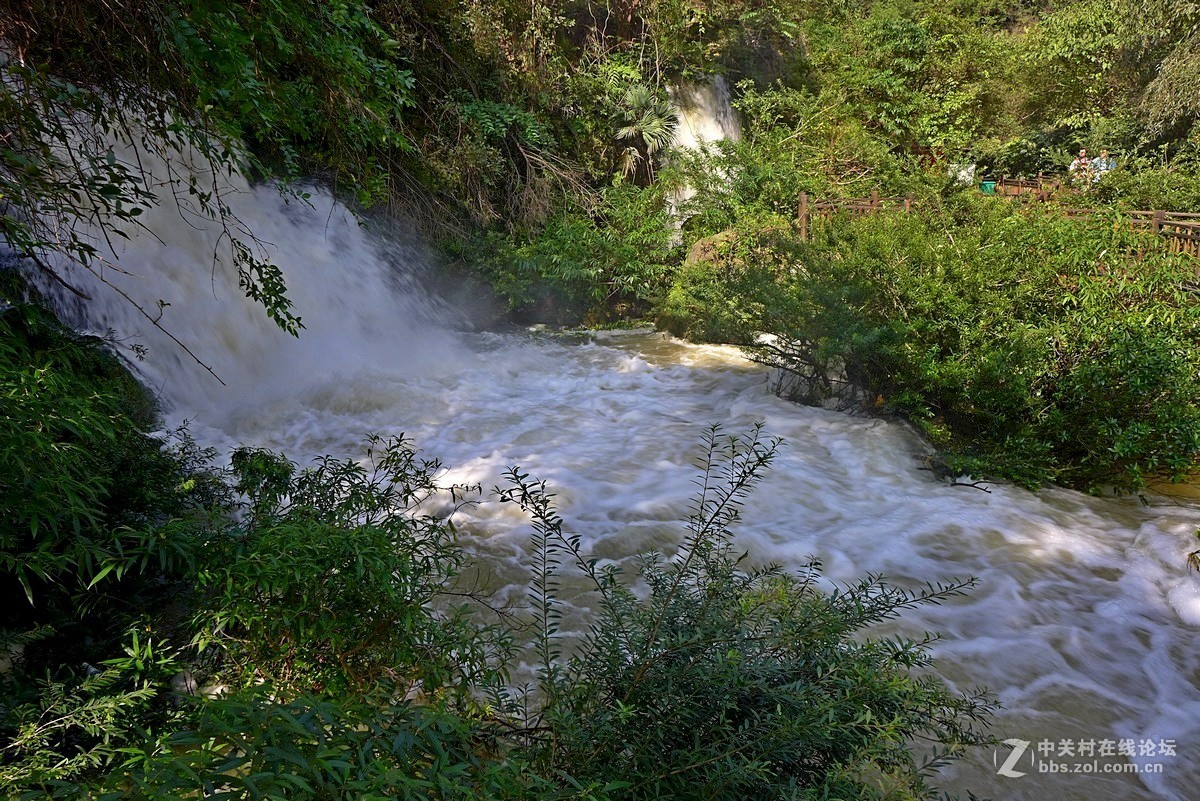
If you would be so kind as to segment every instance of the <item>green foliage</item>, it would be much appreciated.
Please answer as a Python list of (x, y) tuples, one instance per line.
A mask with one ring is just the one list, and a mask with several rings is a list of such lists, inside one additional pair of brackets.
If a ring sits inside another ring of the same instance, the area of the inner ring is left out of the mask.
[(534, 147), (547, 147), (553, 145), (553, 139), (535, 116), (508, 104), (479, 99), (467, 99), (459, 105), (461, 115), (477, 128), (484, 137), (491, 140), (504, 141), (510, 134)]
[[(723, 437), (715, 427), (706, 436), (693, 512), (680, 551), (668, 562), (656, 553), (644, 556), (640, 576), (650, 592), (644, 599), (625, 586), (614, 566), (601, 567), (583, 552), (579, 536), (565, 533), (544, 486), (513, 470), (501, 498), (521, 504), (534, 517), (537, 572), (531, 600), (539, 616), (542, 710), (535, 722), (553, 735), (533, 745), (534, 763), (569, 772), (578, 782), (608, 784), (609, 798), (883, 798), (888, 784), (893, 797), (935, 797), (924, 781), (927, 771), (965, 746), (988, 741), (974, 728), (991, 709), (986, 697), (956, 695), (931, 676), (913, 673), (928, 665), (927, 641), (864, 639), (863, 630), (912, 606), (937, 602), (960, 593), (973, 582), (933, 586), (912, 594), (886, 585), (876, 576), (830, 594), (818, 588), (819, 568), (815, 563), (794, 575), (774, 567), (746, 568), (730, 533), (742, 505), (773, 459), (778, 442), (762, 440), (757, 431), (745, 437)], [(556, 574), (564, 561), (581, 573), (599, 598), (599, 612), (585, 640), (569, 660), (556, 642)], [(911, 748), (914, 738), (927, 738), (947, 750), (921, 766)]]
[[(1083, 0), (1054, 7), (1017, 41), (1020, 65), (1014, 75), (1023, 96), (1017, 99), (1027, 126), (1033, 122), (1035, 137), (1057, 128), (1100, 127), (1113, 120), (1134, 122), (1145, 145), (1175, 147), (1187, 140), (1194, 126), (1200, 67), (1195, 57), (1197, 37), (1200, 33), (1200, 11), (1194, 3), (1160, 2), (1156, 0)], [(1131, 142), (1095, 141), (1096, 147), (1113, 146), (1132, 152)]]
[(1136, 164), (1108, 173), (1098, 182), (1084, 202), (1144, 210), (1161, 209), (1170, 211), (1191, 212), (1200, 208), (1200, 168), (1194, 155), (1189, 154), (1166, 165), (1148, 166), (1144, 164)]
[(157, 726), (172, 717), (164, 687), (179, 663), (168, 635), (177, 626), (176, 605), (185, 597), (210, 516), (224, 507), (228, 495), (223, 485), (201, 469), (209, 457), (183, 437), (173, 448), (143, 432), (154, 420), (154, 404), (118, 360), (96, 342), (65, 332), (46, 311), (19, 302), (0, 311), (0, 445), (7, 456), (0, 465), (0, 600), (6, 613), (0, 628), (0, 688), (6, 701), (0, 709), (0, 786), (29, 788), (31, 797), (114, 764), (122, 747), (141, 741), (141, 728)]
[(135, 749), (145, 741), (148, 726), (177, 724), (177, 715), (167, 700), (170, 674), (182, 666), (175, 653), (152, 640), (140, 640), (133, 631), (125, 655), (104, 661), (100, 668), (91, 667), (89, 673), (44, 680), (35, 699), (14, 703), (4, 710), (3, 749), (0, 753), (0, 786), (16, 798), (79, 797), (81, 785), (123, 763), (128, 749)]
[(991, 177), (1035, 178), (1040, 175), (1064, 172), (1074, 158), (1080, 147), (1088, 146), (1082, 141), (1086, 136), (1081, 129), (1066, 127), (1045, 131), (1041, 131), (1003, 142), (991, 139), (977, 143), (975, 153), (980, 165), (980, 175)]
[[(129, 573), (175, 573), (194, 556), (186, 539), (174, 536), (168, 519), (220, 502), (222, 491), (204, 476), (193, 474), (202, 455), (185, 442), (181, 451), (166, 451), (162, 441), (145, 435), (140, 428), (152, 420), (153, 406), (116, 358), (95, 345), (63, 331), (42, 309), (21, 304), (0, 312), (0, 392), (7, 413), (0, 420), (0, 437), (11, 455), (0, 468), (0, 562), (12, 623), (26, 620), (30, 605), (52, 609), (57, 604), (88, 604), (89, 593)], [(18, 587), (23, 601), (16, 601)]]
[[(219, 678), (236, 685), (266, 682), (283, 698), (306, 692), (362, 694), (386, 679), (397, 693), (467, 704), (471, 692), (482, 689), (491, 653), (488, 639), (470, 623), (465, 609), (440, 607), (464, 558), (449, 524), (416, 510), (434, 494), (437, 464), (419, 460), (406, 442), (372, 442), (365, 465), (327, 458), (302, 471), (269, 452), (240, 450), (233, 454), (233, 472), (239, 490), (247, 495), (244, 524), (227, 529), (209, 550), (197, 577), (196, 645), (220, 648)], [(456, 499), (469, 492), (469, 487), (444, 488)]]
[(643, 39), (654, 45), (657, 57), (670, 73), (696, 76), (710, 72), (713, 65), (730, 65), (778, 77), (779, 73), (788, 72), (800, 55), (798, 46), (803, 40), (802, 20), (813, 15), (819, 4), (806, 0), (782, 0), (768, 4), (739, 0), (650, 0), (632, 7), (630, 31), (639, 33)]
[(613, 118), (616, 139), (626, 144), (620, 160), (621, 172), (628, 178), (644, 177), (644, 183), (653, 180), (657, 160), (672, 142), (678, 122), (677, 113), (667, 98), (644, 84), (633, 84), (625, 93)]
[[(666, 288), (674, 250), (662, 186), (643, 188), (619, 181), (599, 193), (598, 206), (589, 213), (581, 210), (566, 211), (551, 220), (537, 238), (524, 244), (501, 243), (501, 259), (492, 254), (493, 268), (508, 281), (500, 286), (515, 309), (529, 303), (530, 296), (548, 290), (565, 308), (541, 310), (568, 320), (604, 321), (615, 312), (627, 318), (643, 315), (661, 297)], [(515, 271), (509, 272), (508, 263), (517, 265)]]
[(1117, 14), (1139, 19), (1142, 23), (1134, 28), (1138, 46), (1137, 55), (1144, 84), (1138, 110), (1156, 127), (1182, 124), (1185, 130), (1190, 127), (1194, 136), (1196, 115), (1200, 108), (1200, 47), (1200, 5), (1190, 0), (1124, 0), (1117, 5)]
[(401, 799), (555, 798), (553, 783), (529, 773), (521, 762), (487, 755), (479, 746), (485, 733), (472, 721), (402, 700), (384, 685), (368, 697), (303, 696), (284, 704), (258, 687), (233, 696), (205, 703), (192, 726), (171, 736), (159, 751), (133, 754), (129, 779), (113, 776), (110, 785), (120, 793), (134, 792), (143, 797), (184, 797), (198, 792), (223, 798), (264, 800)]
[[(1054, 209), (1016, 212), (1005, 200), (961, 200), (927, 216), (895, 214), (821, 226), (813, 243), (798, 243), (783, 234), (763, 247), (743, 249), (743, 264), (720, 288), (708, 286), (719, 276), (701, 271), (685, 272), (672, 294), (678, 325), (744, 343), (760, 331), (773, 336), (754, 348), (758, 358), (793, 374), (797, 394), (817, 404), (839, 395), (843, 404), (884, 405), (916, 422), (941, 449), (947, 470), (1007, 478), (1032, 487), (1047, 481), (1088, 489), (1138, 489), (1152, 476), (1180, 480), (1200, 465), (1200, 363), (1195, 355), (1200, 322), (1193, 300), (1195, 266), (1191, 257), (1170, 253), (1162, 239), (1134, 231), (1120, 214), (1098, 215), (1088, 223), (1063, 220)], [(717, 292), (735, 309), (704, 323), (704, 301)]]
[(370, 6), (356, 0), (322, 3), (289, 0), (236, 4), (203, 0), (185, 0), (167, 10), (161, 47), (179, 61), (182, 78), (190, 83), (189, 107), (203, 112), (226, 138), (243, 141), (275, 167), (270, 172), (298, 178), (315, 168), (328, 169), (367, 205), (385, 199), (388, 176), (381, 160), (409, 143), (401, 130), (405, 109), (411, 102), (413, 75), (396, 62), (398, 43), (372, 18)]
[(1126, 19), (1114, 14), (1113, 4), (1105, 0), (1087, 0), (1066, 5), (1040, 21), (1023, 41), (1026, 78), (1032, 90), (1030, 104), (1053, 124), (1077, 124), (1112, 111), (1130, 65), (1122, 63), (1123, 51), (1130, 46), (1134, 31)]
[(1015, 66), (1013, 37), (1003, 26), (1004, 19), (995, 19), (974, 4), (948, 5), (942, 3), (874, 2), (846, 14), (826, 13), (808, 21), (806, 29), (812, 67), (811, 82), (826, 91), (843, 94), (852, 105), (854, 116), (893, 146), (917, 152), (960, 154), (982, 135), (1001, 135), (1013, 127), (1011, 75)]
[(737, 227), (695, 242), (664, 301), (658, 308), (657, 324), (675, 335), (698, 341), (751, 345), (762, 330), (771, 330), (767, 314), (781, 322), (806, 314), (808, 309), (798, 305), (789, 305), (792, 298), (776, 290), (781, 271), (789, 269), (790, 259), (784, 255), (790, 249), (791, 228), (789, 219), (757, 219), (747, 216)]

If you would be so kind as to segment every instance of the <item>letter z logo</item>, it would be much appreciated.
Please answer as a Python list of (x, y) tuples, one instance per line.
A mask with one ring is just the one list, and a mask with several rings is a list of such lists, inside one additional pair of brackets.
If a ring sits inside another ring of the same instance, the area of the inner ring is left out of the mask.
[[(1002, 743), (1012, 747), (1012, 751), (1004, 762), (997, 770), (998, 775), (1007, 777), (1016, 778), (1026, 775), (1024, 772), (1013, 770), (1020, 758), (1029, 746), (1031, 742), (1017, 739), (1006, 739)], [(995, 763), (997, 755), (994, 753), (993, 761)]]

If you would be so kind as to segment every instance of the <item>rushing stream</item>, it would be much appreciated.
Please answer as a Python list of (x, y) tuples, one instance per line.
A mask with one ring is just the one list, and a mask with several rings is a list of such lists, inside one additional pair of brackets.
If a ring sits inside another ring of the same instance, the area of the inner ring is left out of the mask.
[[(903, 425), (793, 405), (771, 395), (766, 374), (731, 349), (690, 346), (650, 332), (574, 335), (470, 333), (415, 281), (419, 251), (372, 240), (327, 194), (314, 193), (312, 208), (284, 203), (271, 188), (242, 189), (232, 206), (273, 250), (307, 330), (296, 340), (278, 332), (212, 260), (214, 231), (163, 208), (147, 216), (150, 230), (121, 246), (122, 287), (149, 306), (167, 300), (163, 323), (221, 376), (223, 387), (116, 297), (97, 286), (83, 322), (149, 348), (140, 369), (163, 396), (172, 422), (191, 419), (191, 432), (208, 445), (252, 444), (280, 449), (299, 462), (317, 454), (358, 455), (367, 433), (408, 434), (423, 452), (448, 466), (446, 479), (494, 486), (511, 464), (551, 483), (568, 524), (596, 555), (616, 559), (677, 543), (690, 496), (702, 430), (713, 422), (736, 434), (758, 423), (786, 441), (771, 474), (746, 508), (739, 541), (757, 560), (799, 565), (817, 556), (831, 581), (848, 582), (876, 570), (907, 586), (974, 574), (982, 583), (969, 597), (907, 615), (898, 625), (908, 632), (939, 631), (945, 636), (935, 647), (940, 673), (961, 689), (987, 684), (1007, 707), (995, 723), (996, 735), (1030, 742), (1025, 753), (1000, 776), (1011, 749), (978, 755), (943, 776), (946, 787), (1004, 799), (1194, 799), (1200, 782), (1200, 580), (1184, 566), (1200, 510), (1166, 501), (1104, 500), (1052, 489), (1035, 494), (1000, 484), (982, 489), (948, 485), (920, 469), (923, 446)], [(459, 514), (497, 591), (519, 592), (527, 528), (511, 505), (484, 503)], [(1106, 741), (1134, 740), (1134, 755), (1099, 756)], [(1039, 773), (1036, 759), (1054, 762), (1079, 773)], [(1078, 756), (1090, 740), (1095, 756)], [(1065, 742), (1076, 755), (1058, 755)]]

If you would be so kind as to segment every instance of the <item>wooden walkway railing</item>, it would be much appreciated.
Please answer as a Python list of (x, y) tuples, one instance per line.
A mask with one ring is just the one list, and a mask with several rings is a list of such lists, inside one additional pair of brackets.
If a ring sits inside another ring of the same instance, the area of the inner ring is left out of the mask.
[[(801, 193), (797, 211), (797, 220), (801, 239), (808, 240), (812, 218), (828, 219), (843, 213), (853, 218), (868, 216), (886, 209), (913, 210), (913, 197), (880, 197), (879, 192), (873, 192), (869, 197), (813, 200), (807, 193)], [(1137, 211), (1127, 212), (1135, 228), (1150, 231), (1167, 239), (1171, 252), (1186, 253), (1200, 259), (1200, 213), (1167, 212), (1163, 210)], [(997, 182), (997, 193), (1008, 196), (1030, 195), (1044, 199), (1058, 187), (1057, 183), (1043, 178), (1036, 181), (1011, 181), (1006, 185), (1013, 191), (1000, 192), (1001, 183)], [(1096, 209), (1078, 208), (1063, 208), (1064, 215), (1071, 219), (1083, 219), (1096, 213)]]
[[(1134, 229), (1150, 231), (1167, 239), (1171, 252), (1184, 253), (1200, 258), (1200, 214), (1158, 210), (1144, 211), (1137, 210), (1128, 212)], [(1096, 213), (1096, 209), (1076, 208), (1065, 208), (1064, 212), (1069, 219), (1084, 219)]]
[(1200, 214), (1192, 213), (1158, 211), (1132, 211), (1130, 215), (1136, 227), (1148, 229), (1169, 239), (1172, 251), (1187, 253), (1200, 259)]
[(1057, 191), (1061, 188), (1061, 182), (1056, 178), (1051, 178), (1039, 175), (1036, 179), (1020, 179), (1004, 177), (995, 182), (995, 194), (1007, 197), (1018, 197), (1043, 201), (1048, 200)]
[(828, 219), (840, 213), (846, 213), (852, 218), (868, 216), (885, 209), (899, 208), (906, 212), (912, 209), (913, 201), (912, 197), (881, 197), (876, 190), (869, 197), (859, 198), (811, 200), (807, 192), (801, 192), (798, 208), (798, 217), (801, 239), (808, 240), (810, 219), (815, 216)]

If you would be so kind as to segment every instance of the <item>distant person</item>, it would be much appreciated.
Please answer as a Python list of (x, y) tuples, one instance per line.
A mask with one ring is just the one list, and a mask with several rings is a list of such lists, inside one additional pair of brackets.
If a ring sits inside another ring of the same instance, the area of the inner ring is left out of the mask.
[(1116, 166), (1116, 162), (1109, 154), (1108, 149), (1103, 149), (1098, 157), (1092, 160), (1091, 165), (1091, 170), (1092, 174), (1091, 181), (1094, 183), (1107, 172), (1111, 172)]
[(1093, 162), (1088, 157), (1086, 148), (1081, 148), (1078, 155), (1071, 163), (1068, 169), (1068, 172), (1071, 183), (1077, 186), (1088, 187), (1093, 180)]

